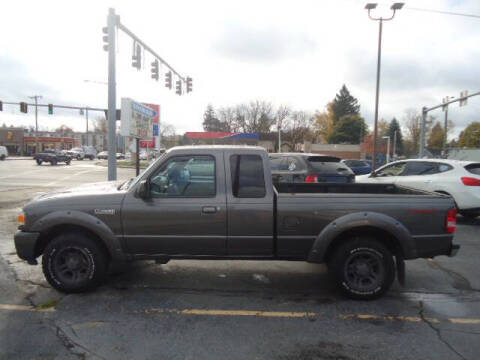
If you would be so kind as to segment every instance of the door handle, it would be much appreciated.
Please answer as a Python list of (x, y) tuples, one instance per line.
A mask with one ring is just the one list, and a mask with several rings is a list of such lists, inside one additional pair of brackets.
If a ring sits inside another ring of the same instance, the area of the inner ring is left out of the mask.
[(208, 214), (212, 214), (217, 212), (217, 208), (213, 206), (204, 206), (206, 207), (202, 207), (202, 213)]

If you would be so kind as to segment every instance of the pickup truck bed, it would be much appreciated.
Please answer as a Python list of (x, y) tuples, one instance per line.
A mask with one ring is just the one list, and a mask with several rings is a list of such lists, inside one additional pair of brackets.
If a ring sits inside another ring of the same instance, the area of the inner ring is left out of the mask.
[(453, 201), (450, 197), (387, 184), (279, 184), (273, 187), (268, 155), (263, 148), (238, 146), (195, 146), (171, 148), (138, 177), (124, 184), (104, 183), (63, 190), (44, 195), (27, 204), (24, 209), (24, 222), (15, 236), (15, 243), (19, 257), (35, 265), (37, 257), (41, 255), (44, 274), (52, 286), (63, 292), (78, 292), (92, 289), (104, 280), (108, 265), (120, 266), (127, 261), (152, 259), (162, 263), (172, 259), (274, 259), (327, 263), (339, 288), (345, 295), (359, 299), (371, 299), (381, 296), (391, 286), (397, 272), (400, 282), (404, 277), (404, 260), (441, 255), (454, 255), (459, 247), (452, 244), (456, 215)]

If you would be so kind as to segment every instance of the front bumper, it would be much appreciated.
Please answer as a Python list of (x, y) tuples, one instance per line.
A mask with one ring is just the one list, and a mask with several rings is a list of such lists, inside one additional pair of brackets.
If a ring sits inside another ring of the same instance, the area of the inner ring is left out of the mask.
[(32, 264), (36, 264), (35, 255), (35, 250), (37, 241), (39, 237), (40, 233), (32, 232), (25, 232), (20, 230), (15, 233), (14, 238), (15, 245), (18, 257), (22, 259), (27, 261)]

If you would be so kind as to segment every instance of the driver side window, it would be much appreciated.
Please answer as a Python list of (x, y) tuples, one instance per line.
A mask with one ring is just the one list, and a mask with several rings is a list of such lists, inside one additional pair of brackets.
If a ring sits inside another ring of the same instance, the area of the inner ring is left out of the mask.
[(179, 156), (171, 159), (161, 166), (159, 170), (150, 178), (150, 193), (152, 197), (214, 197), (216, 193), (215, 160), (212, 156)]
[(399, 163), (393, 164), (382, 169), (376, 172), (376, 176), (379, 177), (400, 176), (403, 174), (406, 166), (406, 162), (403, 162)]

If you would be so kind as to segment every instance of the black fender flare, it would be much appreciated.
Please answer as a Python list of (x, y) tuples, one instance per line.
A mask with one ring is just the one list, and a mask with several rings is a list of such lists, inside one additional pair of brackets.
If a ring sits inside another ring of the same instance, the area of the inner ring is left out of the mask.
[(307, 261), (314, 263), (321, 263), (325, 262), (325, 258), (328, 250), (333, 241), (344, 232), (357, 228), (366, 227), (370, 227), (379, 229), (389, 233), (392, 237), (396, 239), (405, 259), (417, 258), (417, 251), (415, 242), (407, 228), (397, 220), (389, 216), (380, 213), (372, 212), (356, 212), (341, 217), (333, 221), (323, 229), (317, 237), (309, 253)]
[(121, 242), (108, 226), (101, 220), (87, 213), (80, 211), (63, 210), (51, 212), (35, 221), (31, 228), (31, 231), (40, 233), (45, 232), (54, 227), (60, 225), (76, 225), (87, 229), (97, 235), (101, 240), (107, 249), (111, 257), (114, 262), (126, 262), (126, 257), (121, 245)]

